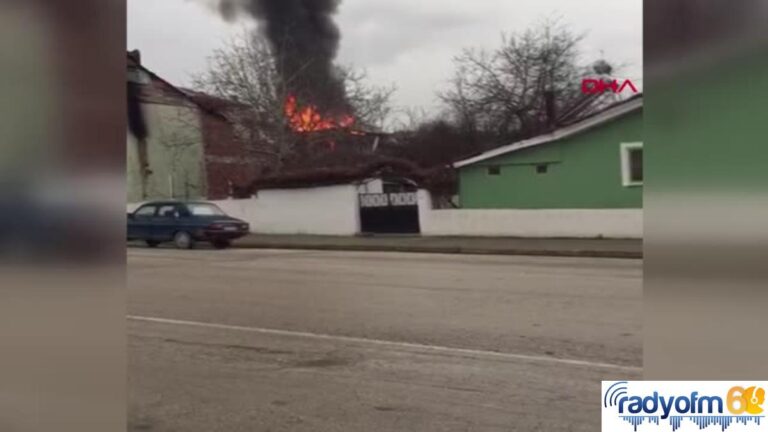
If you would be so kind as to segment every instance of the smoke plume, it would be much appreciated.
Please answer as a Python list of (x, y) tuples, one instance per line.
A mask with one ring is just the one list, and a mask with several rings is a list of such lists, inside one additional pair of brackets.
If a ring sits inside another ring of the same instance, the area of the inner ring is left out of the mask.
[(335, 71), (334, 62), (336, 57), (340, 39), (340, 32), (333, 18), (341, 0), (218, 0), (218, 11), (226, 18), (230, 19), (243, 14), (247, 14), (258, 20), (261, 30), (270, 43), (284, 82), (302, 103), (312, 103), (325, 110), (332, 111), (340, 111), (346, 109), (346, 101), (344, 85)]

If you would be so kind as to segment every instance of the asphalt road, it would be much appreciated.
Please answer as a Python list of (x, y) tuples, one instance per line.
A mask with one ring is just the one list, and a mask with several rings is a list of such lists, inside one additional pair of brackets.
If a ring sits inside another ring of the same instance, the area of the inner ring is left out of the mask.
[(129, 431), (598, 431), (600, 422), (600, 380), (641, 377), (641, 261), (606, 259), (260, 250), (185, 251), (132, 248), (128, 250), (130, 398)]

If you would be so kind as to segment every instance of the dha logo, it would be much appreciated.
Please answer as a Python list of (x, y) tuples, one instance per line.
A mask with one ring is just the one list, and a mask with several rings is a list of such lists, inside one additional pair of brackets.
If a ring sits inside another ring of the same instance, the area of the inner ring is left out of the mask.
[(673, 432), (682, 427), (684, 419), (688, 419), (700, 430), (712, 425), (720, 425), (723, 432), (733, 423), (746, 425), (751, 422), (750, 428), (741, 430), (768, 430), (768, 428), (756, 429), (763, 418), (763, 405), (765, 401), (765, 388), (757, 385), (736, 385), (714, 382), (699, 383), (667, 382), (621, 382), (603, 382), (603, 407), (604, 431), (605, 425), (606, 413), (612, 413), (613, 419), (617, 418), (634, 426), (635, 432), (645, 421), (662, 427), (660, 420), (668, 420)]
[(632, 81), (628, 79), (623, 81), (621, 85), (619, 80), (613, 80), (607, 81), (602, 79), (590, 78), (586, 78), (582, 80), (582, 93), (587, 94), (602, 94), (609, 90), (610, 90), (614, 93), (621, 93), (628, 89), (634, 93), (638, 93), (638, 90), (635, 86)]

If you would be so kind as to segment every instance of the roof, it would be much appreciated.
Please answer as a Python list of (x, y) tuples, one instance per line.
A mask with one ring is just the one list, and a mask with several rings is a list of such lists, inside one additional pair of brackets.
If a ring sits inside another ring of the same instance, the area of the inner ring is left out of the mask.
[(411, 178), (421, 178), (423, 170), (416, 164), (408, 160), (392, 158), (381, 158), (365, 161), (354, 165), (310, 167), (261, 176), (255, 179), (250, 186), (251, 190), (279, 188), (281, 189), (314, 187), (357, 183), (368, 179), (395, 175)]
[(259, 190), (307, 188), (345, 184), (356, 184), (373, 178), (392, 179), (406, 179), (430, 190), (441, 190), (453, 184), (454, 171), (443, 167), (424, 169), (413, 162), (405, 159), (386, 157), (372, 157), (372, 159), (355, 164), (347, 164), (343, 166), (330, 166), (312, 167), (259, 176), (247, 185), (235, 185), (235, 196), (242, 197), (247, 197)]
[(139, 69), (148, 74), (152, 79), (156, 80), (164, 85), (178, 96), (190, 102), (207, 113), (226, 120), (226, 116), (217, 109), (217, 107), (214, 107), (201, 101), (200, 94), (195, 97), (191, 94), (176, 86), (161, 77), (142, 64), (140, 58), (140, 54), (135, 51), (127, 51), (127, 66)]
[(186, 94), (186, 95), (199, 104), (204, 106), (214, 111), (222, 113), (231, 109), (250, 109), (249, 105), (233, 100), (224, 98), (219, 96), (211, 95), (197, 90), (181, 87), (177, 88)]
[(577, 122), (555, 130), (549, 133), (530, 138), (497, 148), (463, 160), (454, 163), (453, 168), (459, 168), (520, 150), (557, 141), (583, 132), (635, 111), (642, 109), (643, 104), (642, 93), (607, 107), (600, 111)]

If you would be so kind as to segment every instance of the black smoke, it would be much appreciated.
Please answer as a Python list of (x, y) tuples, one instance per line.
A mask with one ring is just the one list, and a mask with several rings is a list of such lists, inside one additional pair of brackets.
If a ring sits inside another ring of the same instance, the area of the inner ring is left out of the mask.
[(219, 10), (226, 19), (245, 13), (258, 20), (260, 29), (269, 41), (284, 83), (298, 98), (301, 104), (311, 103), (326, 111), (339, 112), (347, 109), (344, 84), (336, 70), (334, 64), (340, 41), (340, 31), (333, 18), (341, 0), (219, 0)]

